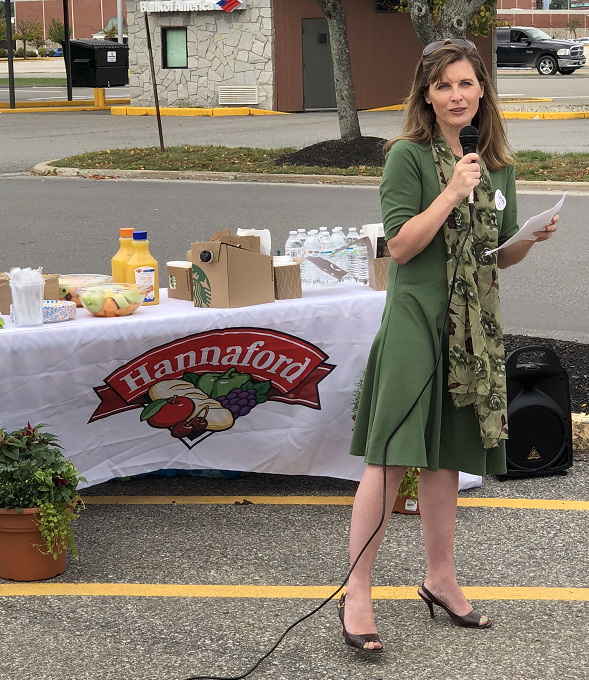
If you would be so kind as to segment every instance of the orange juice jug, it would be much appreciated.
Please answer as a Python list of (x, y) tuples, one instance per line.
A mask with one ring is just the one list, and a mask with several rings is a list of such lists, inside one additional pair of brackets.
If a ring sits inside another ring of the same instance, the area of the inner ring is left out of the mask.
[(134, 229), (132, 228), (121, 228), (119, 241), (120, 247), (118, 251), (111, 260), (112, 276), (115, 282), (120, 283), (126, 283), (126, 263), (131, 256), (133, 251), (133, 241), (132, 237)]
[(149, 251), (149, 244), (146, 231), (135, 231), (133, 234), (133, 251), (129, 259), (126, 264), (126, 282), (151, 286), (146, 295), (142, 305), (150, 305), (159, 304), (159, 288), (158, 265), (157, 261), (152, 257)]

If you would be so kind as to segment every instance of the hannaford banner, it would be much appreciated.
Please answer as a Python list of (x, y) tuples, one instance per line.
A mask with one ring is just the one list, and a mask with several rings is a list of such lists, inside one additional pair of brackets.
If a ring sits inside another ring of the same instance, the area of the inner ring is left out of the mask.
[(191, 448), (215, 432), (230, 429), (238, 418), (247, 416), (254, 407), (269, 400), (321, 409), (318, 385), (336, 366), (324, 362), (329, 357), (316, 346), (286, 333), (256, 328), (230, 328), (191, 335), (157, 347), (128, 362), (104, 379), (105, 385), (93, 388), (101, 401), (88, 422), (92, 422), (132, 409), (142, 408), (140, 420), (151, 427), (169, 429), (172, 436)]

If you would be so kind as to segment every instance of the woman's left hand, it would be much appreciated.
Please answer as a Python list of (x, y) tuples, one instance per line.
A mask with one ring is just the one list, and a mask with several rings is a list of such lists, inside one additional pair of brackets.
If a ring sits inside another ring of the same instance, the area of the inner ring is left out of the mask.
[(556, 224), (560, 218), (557, 213), (552, 219), (549, 225), (545, 227), (544, 231), (533, 232), (536, 237), (536, 242), (545, 241), (549, 239), (553, 234), (556, 230)]

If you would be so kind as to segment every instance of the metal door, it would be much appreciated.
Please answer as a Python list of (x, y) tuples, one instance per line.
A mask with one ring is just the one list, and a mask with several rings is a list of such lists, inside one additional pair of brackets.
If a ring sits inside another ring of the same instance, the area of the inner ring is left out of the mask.
[(332, 60), (327, 21), (326, 19), (302, 19), (303, 41), (303, 110), (330, 109), (336, 109), (336, 102)]

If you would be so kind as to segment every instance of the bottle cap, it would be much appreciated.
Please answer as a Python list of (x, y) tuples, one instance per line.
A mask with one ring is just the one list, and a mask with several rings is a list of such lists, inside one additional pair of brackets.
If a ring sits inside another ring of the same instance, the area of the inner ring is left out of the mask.
[(134, 232), (134, 228), (120, 228), (120, 237), (123, 238), (132, 238)]
[(147, 231), (134, 231), (133, 234), (133, 240), (147, 240)]

